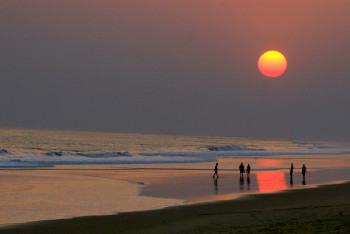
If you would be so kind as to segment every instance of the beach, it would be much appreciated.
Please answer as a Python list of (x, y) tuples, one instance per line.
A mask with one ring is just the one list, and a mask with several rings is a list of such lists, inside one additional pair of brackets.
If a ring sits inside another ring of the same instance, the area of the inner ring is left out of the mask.
[[(203, 212), (211, 207), (213, 213), (216, 208), (220, 214), (224, 203), (232, 203), (234, 207), (242, 205), (241, 211), (234, 208), (232, 215), (236, 216), (250, 207), (261, 207), (261, 210), (249, 210), (254, 213), (288, 212), (279, 209), (294, 209), (301, 206), (310, 206), (312, 212), (313, 202), (304, 199), (304, 193), (311, 193), (315, 195), (314, 200), (318, 200), (317, 207), (327, 207), (329, 203), (338, 202), (339, 198), (333, 195), (333, 185), (329, 185), (329, 191), (320, 184), (336, 184), (350, 180), (350, 172), (348, 168), (340, 166), (349, 161), (349, 155), (342, 155), (332, 158), (333, 166), (325, 169), (322, 165), (329, 164), (329, 156), (320, 155), (308, 160), (313, 166), (320, 169), (309, 169), (305, 181), (303, 181), (300, 168), (296, 168), (291, 182), (288, 169), (271, 170), (267, 169), (253, 170), (249, 176), (245, 173), (242, 179), (239, 175), (238, 169), (232, 169), (242, 158), (231, 159), (223, 158), (218, 158), (219, 166), (219, 179), (212, 178), (212, 163), (184, 164), (110, 165), (64, 165), (51, 168), (11, 170), (0, 170), (2, 189), (0, 193), (2, 199), (0, 203), (1, 213), (6, 215), (1, 216), (0, 221), (2, 228), (6, 232), (13, 227), (23, 228), (21, 224), (33, 222), (34, 226), (39, 228), (43, 225), (55, 225), (55, 221), (46, 223), (36, 222), (46, 220), (67, 220), (58, 222), (79, 222), (84, 219), (73, 217), (103, 216), (117, 214), (116, 218), (140, 211), (149, 213), (134, 213), (140, 215), (157, 214), (162, 211), (154, 211), (160, 209), (168, 213), (164, 217), (171, 217), (179, 212), (188, 213), (187, 209), (195, 209), (190, 207), (196, 207)], [(267, 166), (272, 165), (286, 167), (292, 157), (296, 166), (306, 159), (299, 156), (274, 156), (261, 158), (243, 158), (254, 165), (263, 164)], [(349, 184), (334, 185), (340, 192), (344, 186), (345, 198)], [(283, 204), (278, 207), (270, 197), (277, 196)], [(290, 193), (297, 195), (287, 204), (288, 198)], [(325, 194), (319, 198), (318, 191), (321, 187)], [(130, 231), (126, 223), (122, 222), (125, 227), (125, 231)], [(258, 197), (260, 202), (256, 205), (252, 204)], [(329, 201), (325, 198), (329, 192)], [(198, 214), (198, 218), (204, 215)]]
[(3, 228), (0, 232), (5, 233), (254, 233), (334, 233), (348, 233), (350, 229), (350, 201), (348, 195), (350, 191), (350, 182), (341, 184), (320, 186), (315, 188), (288, 190), (288, 192), (267, 194), (250, 195), (240, 199), (235, 200), (184, 206), (179, 206), (151, 211), (135, 212), (106, 216), (96, 216), (50, 221), (37, 222), (28, 224)]
[[(81, 227), (78, 220), (89, 220), (93, 223), (97, 220), (105, 220), (107, 216), (112, 220), (131, 215), (139, 216), (164, 212), (165, 223), (172, 222), (172, 217), (177, 220), (176, 215), (187, 217), (180, 226), (196, 225), (198, 219), (206, 226), (214, 222), (203, 218), (209, 206), (214, 215), (209, 217), (216, 217), (215, 210), (221, 210), (228, 203), (238, 207), (242, 204), (242, 211), (232, 210), (234, 219), (239, 221), (243, 211), (253, 206), (263, 210), (249, 210), (258, 216), (265, 212), (277, 212), (280, 208), (269, 202), (269, 196), (276, 196), (283, 201), (285, 194), (291, 193), (302, 194), (308, 191), (318, 191), (318, 186), (340, 184), (350, 180), (350, 146), (346, 143), (273, 139), (255, 139), (231, 137), (132, 134), (97, 132), (78, 132), (70, 131), (2, 129), (1, 141), (4, 148), (0, 153), (0, 214), (0, 226), (5, 233), (14, 227), (19, 228), (49, 223), (72, 222), (73, 227), (77, 224), (86, 233), (85, 224)], [(135, 224), (130, 228), (127, 222), (118, 223), (119, 229), (115, 229), (114, 221), (106, 232), (122, 231), (139, 232), (152, 226), (163, 225), (155, 220), (144, 226)], [(282, 205), (288, 209), (292, 209), (299, 204), (307, 205), (307, 200), (303, 201), (304, 195), (298, 195), (292, 203)], [(317, 199), (318, 192), (313, 192), (320, 208), (332, 201), (341, 201), (342, 198), (329, 194), (329, 201)], [(242, 161), (246, 168), (249, 163), (252, 171), (240, 177), (238, 168)], [(301, 173), (301, 166), (306, 163), (307, 171), (305, 180)], [(217, 162), (219, 178), (213, 178), (213, 169)], [(199, 211), (192, 217), (181, 213), (191, 213), (194, 206)], [(290, 175), (291, 162), (295, 167), (293, 176)], [(261, 204), (251, 205), (260, 196)], [(189, 233), (192, 229), (185, 230), (173, 229)], [(259, 225), (255, 221), (251, 219), (252, 225)], [(92, 232), (98, 232), (98, 224)], [(270, 208), (262, 207), (266, 203)], [(78, 232), (75, 228), (70, 232)], [(103, 224), (107, 229), (109, 224)], [(190, 224), (185, 220), (191, 220)]]

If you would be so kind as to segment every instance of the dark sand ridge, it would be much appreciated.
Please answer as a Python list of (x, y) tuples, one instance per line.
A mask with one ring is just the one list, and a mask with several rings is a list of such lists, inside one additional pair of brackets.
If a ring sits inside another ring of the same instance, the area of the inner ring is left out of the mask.
[(103, 216), (82, 217), (70, 219), (37, 222), (0, 229), (0, 233), (216, 233), (220, 232), (265, 233), (318, 233), (322, 232), (331, 233), (350, 233), (350, 182), (341, 184), (325, 185), (314, 188), (287, 190), (281, 193), (248, 195), (243, 198), (229, 201), (225, 201), (167, 208), (159, 210), (125, 213), (115, 215)]

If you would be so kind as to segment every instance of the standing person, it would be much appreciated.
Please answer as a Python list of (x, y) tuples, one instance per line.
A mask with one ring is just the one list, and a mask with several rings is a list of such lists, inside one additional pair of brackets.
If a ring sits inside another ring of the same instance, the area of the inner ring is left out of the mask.
[(243, 177), (244, 170), (244, 166), (242, 161), (239, 167), (240, 172), (240, 176)]
[(248, 176), (250, 175), (250, 172), (251, 168), (249, 163), (247, 166), (247, 167), (246, 171)]
[(293, 172), (294, 168), (293, 163), (291, 163), (290, 172), (290, 176), (292, 177), (293, 176)]
[(305, 164), (303, 164), (302, 170), (303, 180), (305, 180), (305, 175), (307, 171)]
[(214, 170), (213, 178), (215, 178), (216, 175), (216, 178), (219, 178), (218, 173), (218, 163), (216, 163)]

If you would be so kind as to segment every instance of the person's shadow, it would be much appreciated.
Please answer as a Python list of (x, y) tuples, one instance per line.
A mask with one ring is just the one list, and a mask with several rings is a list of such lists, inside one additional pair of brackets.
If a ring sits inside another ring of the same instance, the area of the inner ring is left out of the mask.
[(306, 181), (304, 176), (303, 178), (302, 183), (304, 185), (306, 185)]
[(244, 177), (242, 176), (240, 176), (240, 182), (239, 180), (240, 184), (240, 190), (244, 190)]
[(247, 190), (250, 191), (250, 178), (248, 174), (247, 179)]
[(216, 177), (214, 177), (213, 181), (214, 179), (214, 188), (215, 194), (218, 194), (218, 178)]

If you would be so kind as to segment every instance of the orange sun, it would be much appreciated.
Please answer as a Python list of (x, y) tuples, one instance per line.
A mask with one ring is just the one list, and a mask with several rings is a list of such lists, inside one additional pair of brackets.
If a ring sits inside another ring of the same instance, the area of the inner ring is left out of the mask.
[(261, 73), (266, 76), (271, 77), (277, 77), (283, 74), (285, 71), (287, 67), (287, 61), (283, 54), (277, 51), (267, 51), (261, 55), (258, 61), (258, 67)]

